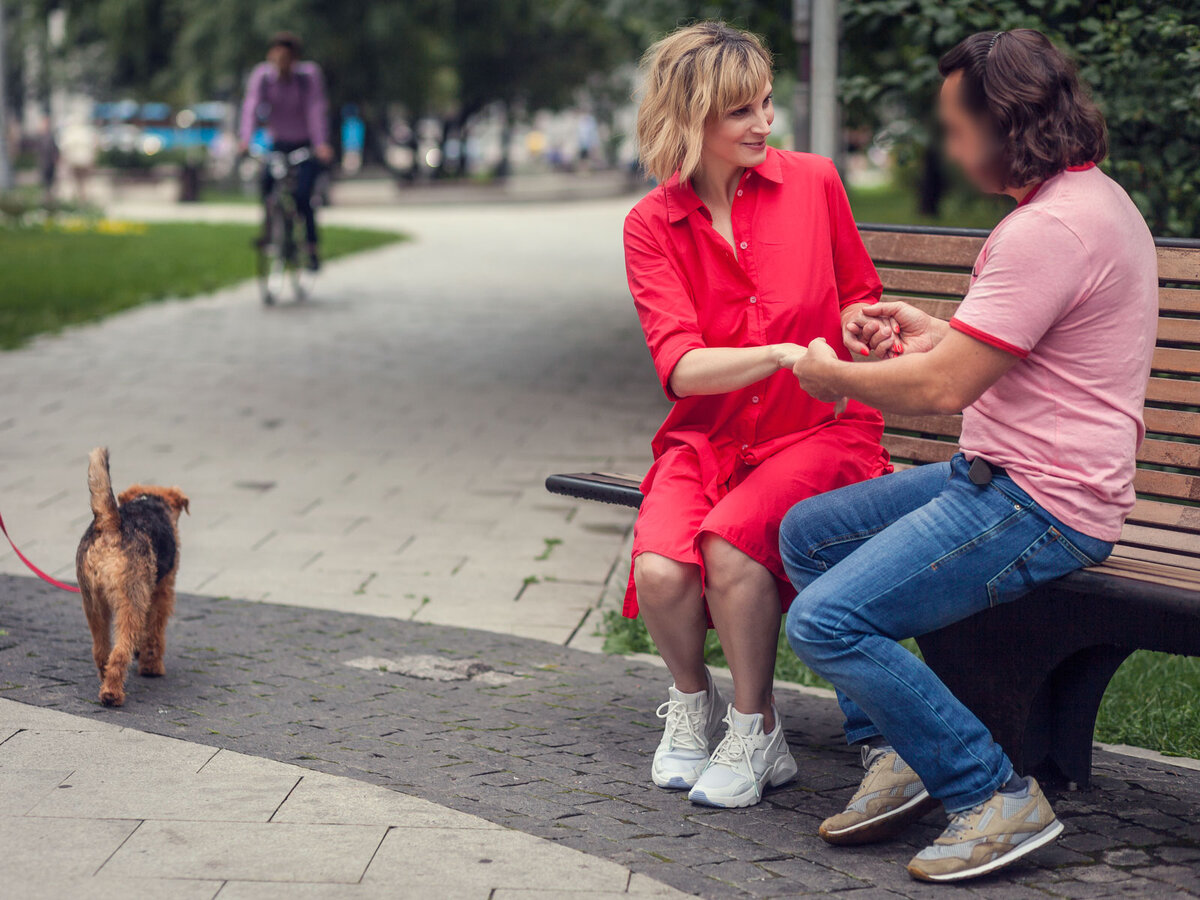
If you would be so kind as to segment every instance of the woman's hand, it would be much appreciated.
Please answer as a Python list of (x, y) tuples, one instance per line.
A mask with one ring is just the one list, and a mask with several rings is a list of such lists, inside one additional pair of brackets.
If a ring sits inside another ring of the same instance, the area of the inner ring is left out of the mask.
[(842, 313), (842, 341), (854, 360), (864, 357), (886, 358), (892, 345), (892, 333), (890, 320), (865, 316), (865, 310), (875, 308), (859, 303), (847, 307)]
[(796, 363), (807, 351), (803, 346), (792, 343), (769, 344), (768, 349), (774, 362), (779, 369), (791, 369)]
[(889, 301), (862, 308), (862, 314), (866, 322), (860, 330), (861, 339), (869, 346), (872, 355), (882, 358), (897, 356), (905, 352), (928, 352), (944, 336), (945, 324), (911, 305), (898, 301)]
[(822, 338), (818, 338), (811, 342), (807, 350), (793, 365), (793, 372), (797, 378), (802, 389), (815, 399), (822, 402), (835, 404), (835, 416), (840, 416), (846, 407), (847, 400), (833, 384), (833, 372), (841, 362), (833, 348)]

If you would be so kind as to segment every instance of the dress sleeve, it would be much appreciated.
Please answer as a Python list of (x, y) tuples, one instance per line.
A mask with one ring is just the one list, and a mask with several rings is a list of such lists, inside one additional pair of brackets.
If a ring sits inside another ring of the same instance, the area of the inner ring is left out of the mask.
[(829, 215), (835, 274), (840, 308), (844, 310), (848, 306), (859, 303), (871, 305), (879, 301), (882, 291), (881, 282), (863, 242), (853, 215), (846, 192), (836, 169), (830, 164), (826, 180), (826, 193)]
[(1080, 297), (1090, 268), (1086, 250), (1072, 231), (1055, 217), (1031, 210), (1023, 216), (999, 228), (987, 246), (975, 279), (950, 323), (952, 328), (1023, 359)]
[(624, 242), (628, 282), (651, 355), (663, 389), (672, 401), (680, 399), (670, 389), (670, 378), (681, 357), (691, 350), (705, 347), (695, 307), (688, 288), (636, 209), (625, 219)]

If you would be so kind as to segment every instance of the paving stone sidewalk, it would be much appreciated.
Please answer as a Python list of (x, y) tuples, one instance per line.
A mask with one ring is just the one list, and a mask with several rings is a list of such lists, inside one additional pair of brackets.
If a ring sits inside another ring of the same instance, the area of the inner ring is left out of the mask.
[[(850, 851), (827, 847), (815, 836), (819, 819), (837, 810), (859, 777), (855, 754), (840, 744), (838, 710), (828, 699), (786, 691), (779, 696), (791, 746), (801, 765), (799, 780), (750, 811), (718, 811), (692, 807), (683, 796), (651, 788), (646, 772), (659, 727), (652, 712), (662, 698), (663, 671), (639, 662), (592, 654), (515, 636), (338, 612), (192, 596), (182, 597), (169, 636), (167, 678), (147, 681), (131, 676), (128, 704), (118, 711), (99, 708), (78, 601), (28, 578), (0, 577), (0, 697), (393, 788), (603, 858), (683, 890), (709, 897), (776, 897), (829, 892), (860, 900), (886, 896), (931, 897), (947, 890), (911, 882), (901, 867), (914, 851), (936, 835), (942, 822), (934, 815), (896, 843)], [(1003, 874), (961, 890), (985, 897), (1200, 897), (1200, 774), (1101, 752), (1093, 791), (1059, 795), (1055, 804), (1068, 829), (1061, 841)]]
[(615, 864), (392, 790), (275, 761), (129, 729), (116, 724), (0, 699), (0, 845), (5, 849), (0, 896), (30, 900), (104, 900), (148, 895), (181, 900), (262, 900), (304, 898), (327, 900), (423, 900), (431, 896), (453, 900), (534, 900), (557, 894), (570, 883), (580, 899), (683, 898), (682, 894)]

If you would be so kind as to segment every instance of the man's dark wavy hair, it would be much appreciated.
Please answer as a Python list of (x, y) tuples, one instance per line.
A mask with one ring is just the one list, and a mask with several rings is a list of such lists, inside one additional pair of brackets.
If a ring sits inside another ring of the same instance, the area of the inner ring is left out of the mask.
[(961, 97), (968, 110), (991, 124), (999, 147), (996, 173), (1005, 188), (1036, 184), (1072, 166), (1101, 161), (1107, 154), (1108, 145), (1104, 118), (1079, 80), (1074, 63), (1043, 34), (1030, 28), (1001, 32), (982, 32), (969, 36), (942, 57), (938, 68), (943, 77), (962, 71)]

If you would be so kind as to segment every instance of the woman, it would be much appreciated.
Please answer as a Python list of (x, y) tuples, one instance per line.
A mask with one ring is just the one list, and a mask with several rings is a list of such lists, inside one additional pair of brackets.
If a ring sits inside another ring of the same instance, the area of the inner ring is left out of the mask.
[[(847, 366), (818, 341), (794, 366), (799, 385), (818, 399), (851, 397), (906, 416), (963, 413), (960, 452), (948, 463), (922, 466), (806, 501), (788, 515), (782, 528), (782, 554), (800, 595), (788, 614), (788, 638), (801, 659), (838, 688), (848, 742), (861, 744), (866, 775), (844, 811), (822, 823), (819, 835), (833, 844), (861, 844), (890, 839), (940, 802), (952, 818), (947, 830), (907, 865), (914, 878), (942, 883), (985, 875), (1054, 840), (1063, 828), (1034, 778), (1022, 778), (985, 726), (924, 663), (896, 641), (942, 628), (1108, 556), (1135, 501), (1134, 478), (1137, 449), (1145, 433), (1142, 414), (1158, 326), (1157, 258), (1153, 239), (1131, 198), (1096, 166), (1106, 155), (1105, 121), (1083, 88), (1069, 58), (1036, 30), (973, 34), (941, 59), (940, 113), (948, 156), (982, 192), (1010, 195), (1018, 205), (995, 229), (981, 249), (966, 296), (948, 324), (904, 303), (884, 303), (868, 312), (893, 324), (891, 335), (877, 339), (870, 324), (858, 333), (879, 350), (900, 339), (905, 354), (874, 366)], [(976, 663), (985, 668), (993, 655), (1020, 654), (1025, 636), (1018, 627)]]
[[(628, 214), (624, 234), (628, 279), (654, 363), (673, 408), (652, 443), (655, 461), (643, 484), (645, 497), (635, 528), (633, 568), (624, 613), (633, 618), (640, 612), (675, 682), (658, 714), (667, 721), (651, 772), (658, 787), (689, 790), (692, 801), (725, 808), (754, 805), (766, 787), (782, 784), (797, 774), (771, 697), (781, 612), (793, 597), (777, 548), (782, 515), (800, 499), (888, 472), (879, 413), (854, 402), (838, 418), (834, 404), (812, 400), (788, 372), (805, 343), (824, 337), (843, 359), (870, 351), (849, 332), (867, 322), (859, 310), (879, 300), (880, 283), (857, 232), (843, 187), (832, 164), (822, 157), (774, 150), (766, 144), (773, 118), (770, 55), (754, 36), (710, 21), (680, 29), (650, 48), (645, 63), (646, 87), (637, 122), (640, 151), (648, 172), (661, 182)], [(706, 670), (702, 651), (711, 614), (736, 684), (733, 702), (727, 709)]]

